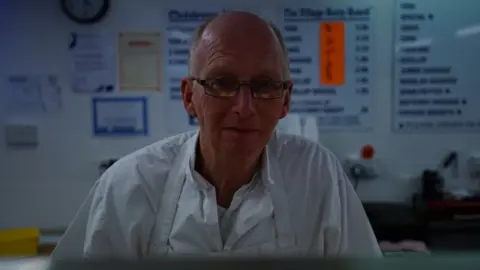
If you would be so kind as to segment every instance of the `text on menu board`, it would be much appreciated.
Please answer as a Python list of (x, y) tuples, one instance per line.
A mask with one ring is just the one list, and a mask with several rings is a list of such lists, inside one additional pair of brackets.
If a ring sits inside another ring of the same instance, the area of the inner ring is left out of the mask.
[[(457, 53), (456, 57), (451, 57), (452, 47), (462, 48), (462, 40), (447, 37), (443, 23), (453, 23), (445, 18), (438, 18), (433, 10), (449, 9), (449, 3), (443, 3), (437, 6), (437, 2), (433, 1), (418, 2), (408, 1), (399, 1), (397, 17), (397, 32), (396, 41), (398, 45), (395, 73), (395, 78), (394, 130), (416, 131), (425, 130), (462, 130), (480, 127), (480, 116), (469, 113), (468, 97), (473, 92), (470, 87), (460, 87), (461, 79), (455, 69), (470, 65), (472, 70), (479, 69), (474, 67), (470, 61), (459, 61), (462, 53)], [(431, 42), (436, 38), (443, 38), (442, 42)], [(468, 18), (468, 13), (466, 9), (462, 16)], [(462, 76), (469, 76), (468, 72), (461, 72)], [(467, 23), (460, 22), (459, 28)], [(456, 66), (457, 62), (462, 66)]]
[(318, 116), (320, 127), (366, 127), (371, 125), (370, 109), (371, 105), (370, 84), (371, 71), (370, 60), (372, 51), (371, 46), (371, 7), (327, 7), (323, 8), (283, 8), (283, 32), (290, 62), (290, 71), (294, 85), (291, 112)]

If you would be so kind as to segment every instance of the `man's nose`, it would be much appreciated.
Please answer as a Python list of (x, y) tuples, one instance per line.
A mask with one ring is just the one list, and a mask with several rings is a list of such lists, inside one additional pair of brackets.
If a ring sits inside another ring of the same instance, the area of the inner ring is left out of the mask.
[(242, 86), (239, 90), (235, 98), (235, 103), (232, 109), (236, 113), (240, 116), (243, 117), (248, 117), (255, 113), (255, 109), (254, 102), (251, 90), (249, 86)]

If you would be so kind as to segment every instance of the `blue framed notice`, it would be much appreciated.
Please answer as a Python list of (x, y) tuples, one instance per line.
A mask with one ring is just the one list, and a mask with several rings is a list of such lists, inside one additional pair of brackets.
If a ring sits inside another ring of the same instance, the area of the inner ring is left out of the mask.
[(147, 97), (95, 97), (92, 99), (93, 111), (93, 131), (95, 136), (146, 136), (148, 132), (147, 101)]

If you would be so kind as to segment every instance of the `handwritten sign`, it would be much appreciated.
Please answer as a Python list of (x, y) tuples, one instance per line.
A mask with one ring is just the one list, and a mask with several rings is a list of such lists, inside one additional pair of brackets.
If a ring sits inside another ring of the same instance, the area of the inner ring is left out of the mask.
[(320, 81), (321, 85), (339, 86), (345, 84), (345, 24), (342, 22), (327, 22), (320, 24)]

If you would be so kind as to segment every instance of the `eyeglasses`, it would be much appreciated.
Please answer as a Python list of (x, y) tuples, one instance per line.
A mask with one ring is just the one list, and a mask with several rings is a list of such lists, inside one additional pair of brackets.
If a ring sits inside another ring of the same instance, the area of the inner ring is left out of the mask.
[(190, 76), (190, 79), (198, 83), (203, 87), (206, 94), (210, 96), (224, 98), (228, 98), (236, 96), (242, 85), (248, 86), (251, 90), (252, 96), (258, 99), (275, 99), (282, 98), (286, 89), (290, 86), (290, 81), (275, 81), (267, 79), (247, 81), (242, 81), (231, 78), (201, 79)]

